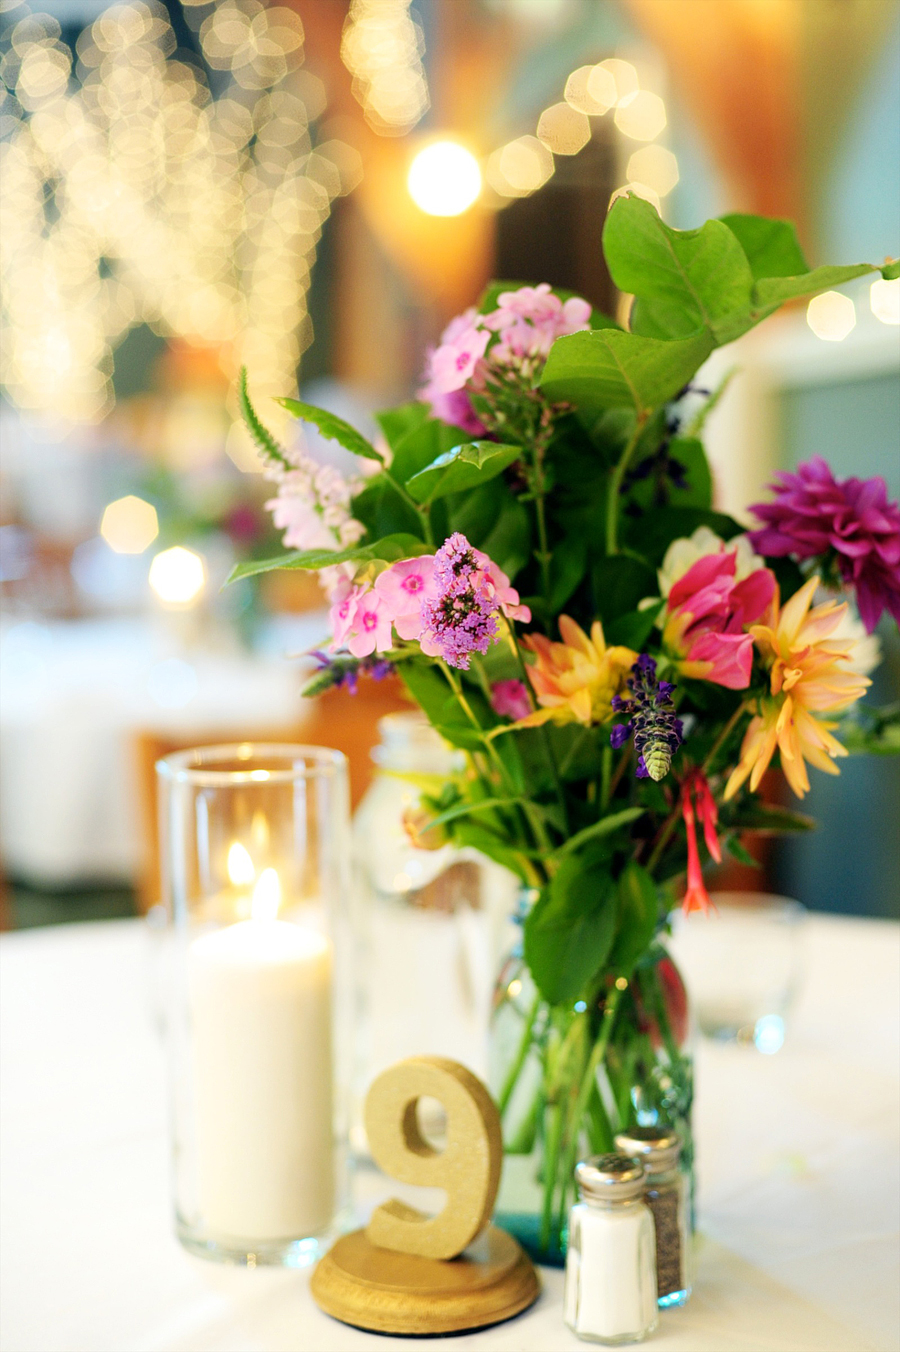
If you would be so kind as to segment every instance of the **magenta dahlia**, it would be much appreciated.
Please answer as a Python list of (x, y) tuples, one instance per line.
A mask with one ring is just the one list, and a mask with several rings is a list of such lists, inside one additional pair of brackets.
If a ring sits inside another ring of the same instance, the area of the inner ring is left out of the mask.
[(882, 478), (837, 480), (823, 458), (816, 456), (792, 473), (782, 472), (771, 487), (776, 496), (774, 502), (755, 505), (750, 509), (765, 525), (748, 534), (754, 548), (762, 554), (775, 557), (791, 555), (798, 560), (831, 555), (845, 584), (854, 586), (860, 616), (868, 632), (873, 632), (885, 608), (900, 622), (900, 504), (888, 500), (886, 485)]

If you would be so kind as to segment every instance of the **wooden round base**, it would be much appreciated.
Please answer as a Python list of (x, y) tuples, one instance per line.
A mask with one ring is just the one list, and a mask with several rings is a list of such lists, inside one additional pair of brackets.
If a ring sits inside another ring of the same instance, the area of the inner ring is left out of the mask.
[(509, 1234), (492, 1226), (459, 1257), (446, 1262), (372, 1246), (362, 1229), (341, 1238), (320, 1261), (312, 1276), (311, 1291), (319, 1307), (338, 1320), (366, 1330), (409, 1335), (427, 1335), (477, 1329), (511, 1318), (533, 1303), (540, 1291), (539, 1279), (531, 1261)]

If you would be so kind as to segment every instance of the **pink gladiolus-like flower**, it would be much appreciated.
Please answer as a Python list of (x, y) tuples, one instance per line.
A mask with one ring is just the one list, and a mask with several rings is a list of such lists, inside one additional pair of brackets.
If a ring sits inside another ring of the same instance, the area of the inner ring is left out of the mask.
[(434, 555), (423, 555), (395, 563), (377, 577), (374, 585), (400, 637), (405, 640), (419, 640), (424, 627), (422, 612), (423, 605), (433, 594)]
[(749, 685), (753, 656), (753, 639), (745, 630), (763, 615), (770, 603), (775, 589), (775, 578), (769, 569), (761, 568), (752, 572), (740, 582), (735, 582), (736, 552), (723, 550), (700, 558), (671, 588), (667, 601), (667, 616), (663, 632), (663, 645), (676, 659), (676, 666), (683, 676), (707, 680), (731, 689), (744, 689)]
[(752, 506), (751, 510), (766, 525), (750, 534), (755, 548), (770, 556), (791, 556), (801, 560), (833, 553), (843, 581), (855, 588), (859, 614), (869, 634), (873, 631), (886, 608), (900, 624), (900, 503), (889, 501), (883, 478), (837, 480), (823, 458), (817, 456), (798, 466), (796, 473), (781, 472), (771, 486), (776, 495), (774, 502)]
[(527, 690), (523, 682), (517, 679), (506, 679), (494, 683), (491, 687), (491, 707), (498, 716), (519, 720), (527, 716), (532, 710)]

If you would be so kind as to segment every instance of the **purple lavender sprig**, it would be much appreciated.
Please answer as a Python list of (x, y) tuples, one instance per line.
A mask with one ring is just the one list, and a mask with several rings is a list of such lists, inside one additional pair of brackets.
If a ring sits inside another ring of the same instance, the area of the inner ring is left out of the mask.
[(422, 617), (424, 622), (423, 649), (443, 657), (450, 666), (468, 670), (471, 653), (485, 654), (497, 637), (496, 596), (489, 577), (480, 564), (471, 545), (463, 534), (455, 531), (436, 552), (433, 577), (437, 590), (435, 597), (423, 606)]
[(319, 649), (309, 653), (317, 662), (319, 668), (304, 688), (303, 694), (308, 697), (319, 694), (332, 687), (345, 688), (353, 695), (357, 694), (359, 676), (367, 676), (377, 681), (384, 679), (393, 669), (393, 665), (382, 656), (374, 653), (360, 660), (351, 656), (330, 657)]
[(649, 777), (658, 782), (669, 772), (673, 756), (683, 741), (683, 723), (676, 715), (672, 698), (673, 684), (656, 678), (656, 662), (647, 654), (641, 654), (631, 669), (627, 682), (630, 699), (614, 696), (611, 702), (614, 711), (628, 716), (628, 723), (614, 725), (610, 738), (611, 745), (618, 750), (633, 736), (638, 757), (636, 775), (640, 778)]

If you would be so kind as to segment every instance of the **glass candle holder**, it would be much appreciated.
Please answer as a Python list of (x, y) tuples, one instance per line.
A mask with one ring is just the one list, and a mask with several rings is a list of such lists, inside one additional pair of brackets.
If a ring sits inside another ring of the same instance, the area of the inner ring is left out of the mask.
[(340, 1225), (348, 1207), (346, 1132), (349, 977), (343, 966), (349, 953), (348, 802), (346, 757), (338, 751), (308, 746), (239, 744), (187, 750), (158, 762), (164, 896), (171, 925), (173, 964), (166, 1013), (170, 1060), (176, 1229), (183, 1244), (196, 1253), (233, 1262), (300, 1266), (315, 1261)]

